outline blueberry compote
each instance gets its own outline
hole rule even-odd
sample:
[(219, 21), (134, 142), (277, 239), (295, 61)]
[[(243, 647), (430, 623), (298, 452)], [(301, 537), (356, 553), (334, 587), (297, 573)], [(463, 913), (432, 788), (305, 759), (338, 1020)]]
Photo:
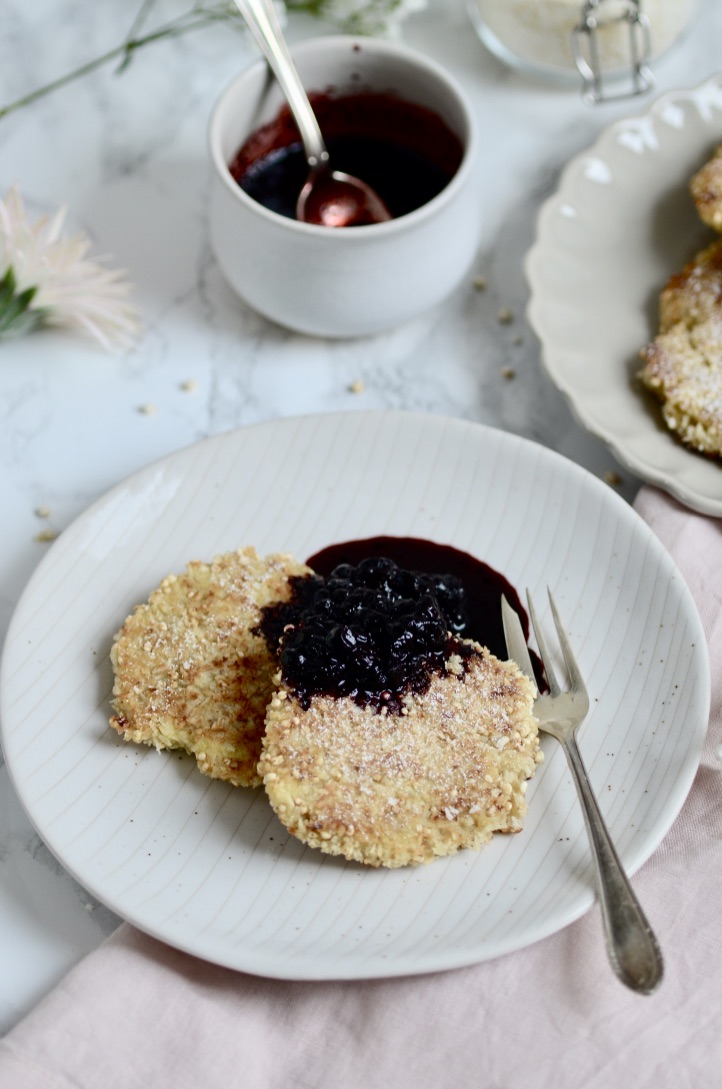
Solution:
[[(425, 205), (443, 190), (459, 168), (463, 155), (462, 143), (441, 118), (431, 110), (389, 93), (360, 91), (346, 95), (311, 94), (311, 101), (325, 139), (333, 168), (350, 174), (366, 182), (382, 199), (395, 219)], [(234, 179), (252, 198), (277, 213), (295, 219), (297, 198), (308, 176), (308, 168), (295, 122), (285, 106), (274, 119), (254, 132), (237, 152), (229, 168)]]
[(333, 546), (307, 560), (316, 575), (294, 579), (291, 601), (265, 608), (260, 629), (270, 647), (279, 649), (283, 678), (306, 708), (314, 694), (348, 696), (363, 705), (398, 714), (406, 693), (424, 693), (433, 674), (442, 672), (449, 655), (457, 654), (463, 667), (477, 651), (461, 640), (472, 638), (501, 657), (507, 657), (499, 617), (502, 592), (527, 622), (514, 588), (488, 565), (450, 547), (410, 538), (376, 538)]

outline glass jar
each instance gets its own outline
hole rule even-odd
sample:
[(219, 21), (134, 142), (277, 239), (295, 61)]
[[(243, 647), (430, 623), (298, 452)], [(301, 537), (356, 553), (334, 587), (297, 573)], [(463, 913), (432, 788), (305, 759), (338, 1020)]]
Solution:
[[(646, 91), (654, 82), (648, 64), (668, 50), (680, 37), (692, 21), (697, 11), (698, 0), (587, 0), (586, 4), (578, 0), (469, 0), (469, 10), (480, 37), (489, 50), (506, 63), (531, 75), (562, 83), (582, 83), (584, 97), (590, 102)], [(610, 90), (609, 84), (621, 84), (614, 89)]]

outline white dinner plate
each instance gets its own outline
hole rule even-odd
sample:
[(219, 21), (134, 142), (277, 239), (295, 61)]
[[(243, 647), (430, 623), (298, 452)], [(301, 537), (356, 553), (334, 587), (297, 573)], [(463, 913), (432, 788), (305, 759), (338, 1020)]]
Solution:
[(635, 377), (641, 366), (638, 351), (656, 335), (659, 292), (668, 279), (716, 236), (701, 223), (688, 190), (689, 180), (722, 141), (722, 79), (721, 75), (692, 90), (669, 93), (657, 100), (645, 114), (610, 125), (592, 148), (573, 160), (564, 171), (557, 192), (545, 203), (539, 216), (536, 241), (527, 258), (526, 269), (532, 293), (528, 318), (541, 340), (543, 365), (584, 426), (610, 446), (620, 461), (638, 476), (665, 489), (690, 508), (717, 516), (722, 515), (722, 465), (685, 448), (664, 425), (658, 404), (644, 392)]
[(288, 836), (273, 814), (262, 789), (251, 791), (203, 778), (192, 758), (125, 744), (108, 725), (112, 679), (108, 648), (123, 619), (167, 573), (181, 571), (188, 561), (251, 544), (262, 552), (290, 550), (303, 559), (330, 543), (379, 535), (423, 537), (470, 552), (507, 576), (519, 590), (529, 585), (543, 607), (546, 584), (552, 587), (588, 681), (594, 710), (580, 734), (582, 750), (623, 861), (632, 872), (653, 852), (671, 825), (692, 783), (707, 723), (709, 684), (705, 639), (690, 593), (669, 556), (639, 516), (602, 482), (553, 452), (512, 435), (459, 420), (409, 413), (352, 413), (294, 418), (252, 426), (209, 439), (149, 466), (109, 492), (61, 534), (31, 579), (10, 624), (0, 675), (3, 748), (14, 784), (41, 837), (77, 880), (115, 912), (169, 944), (232, 968), (283, 978), (361, 978), (425, 972), (473, 963), (525, 946), (561, 928), (584, 912), (593, 901), (593, 877), (583, 824), (562, 754), (545, 739), (546, 760), (528, 789), (529, 813), (524, 832), (419, 868), (376, 870), (318, 853)]

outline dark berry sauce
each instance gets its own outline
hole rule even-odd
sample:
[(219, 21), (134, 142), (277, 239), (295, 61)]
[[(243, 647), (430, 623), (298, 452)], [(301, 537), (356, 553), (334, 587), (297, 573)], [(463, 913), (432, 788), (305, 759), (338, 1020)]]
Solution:
[[(361, 92), (337, 97), (328, 94), (311, 94), (311, 100), (328, 148), (332, 167), (361, 179), (377, 192), (395, 219), (427, 203), (442, 191), (457, 171), (463, 155), (462, 143), (438, 115), (427, 109), (387, 93)], [(296, 201), (309, 173), (296, 125), (288, 109), (284, 107), (275, 119), (252, 134), (236, 154), (229, 168), (233, 177), (249, 196), (275, 212), (295, 219)]]
[(307, 560), (315, 575), (293, 579), (292, 600), (265, 608), (259, 628), (270, 648), (278, 650), (284, 681), (293, 689), (302, 706), (307, 708), (313, 695), (348, 696), (360, 704), (399, 713), (406, 693), (424, 693), (434, 674), (443, 673), (450, 655), (457, 654), (463, 668), (476, 651), (461, 640), (473, 639), (503, 659), (507, 656), (500, 616), (500, 602), (502, 593), (518, 612), (528, 635), (528, 621), (515, 590), (502, 575), (473, 557), (453, 548), (418, 539), (383, 537), (331, 546)]
[(528, 618), (515, 589), (505, 577), (488, 565), (469, 554), (448, 545), (439, 544), (425, 539), (383, 536), (333, 545), (310, 557), (306, 562), (318, 575), (327, 576), (338, 564), (356, 564), (367, 557), (388, 557), (400, 567), (428, 574), (443, 572), (459, 585), (464, 619), (463, 626), (455, 626), (450, 630), (463, 638), (472, 639), (489, 649), (496, 656), (503, 659), (507, 656), (501, 616), (500, 602), (502, 593), (521, 618), (525, 636), (529, 635)]

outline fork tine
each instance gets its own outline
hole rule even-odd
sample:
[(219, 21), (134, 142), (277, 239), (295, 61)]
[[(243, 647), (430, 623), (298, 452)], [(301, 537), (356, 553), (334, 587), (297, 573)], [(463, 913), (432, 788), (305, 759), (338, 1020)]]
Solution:
[(585, 683), (574, 654), (566, 632), (562, 624), (551, 590), (547, 588), (548, 595), (555, 625), (567, 670), (572, 692), (587, 699), (587, 692)]
[(552, 697), (559, 695), (561, 690), (556, 678), (552, 664), (552, 660), (547, 647), (542, 628), (537, 616), (529, 590), (527, 589), (526, 594), (529, 613), (550, 691)]

